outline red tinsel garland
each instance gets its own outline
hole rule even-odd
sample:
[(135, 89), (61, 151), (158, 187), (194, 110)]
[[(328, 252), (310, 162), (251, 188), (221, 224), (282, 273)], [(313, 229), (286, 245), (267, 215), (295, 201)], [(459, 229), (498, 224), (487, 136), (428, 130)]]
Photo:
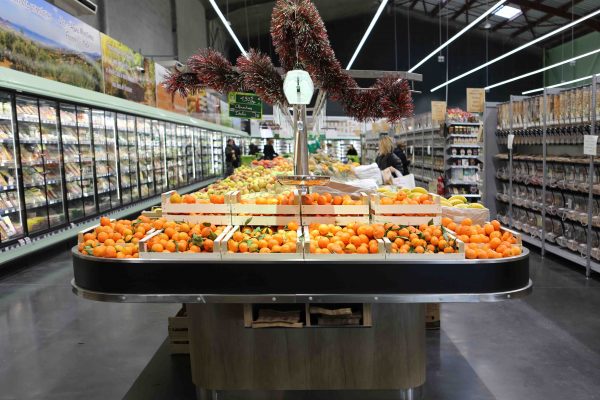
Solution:
[[(361, 89), (355, 80), (343, 70), (331, 47), (325, 26), (316, 8), (310, 0), (277, 0), (272, 16), (271, 32), (273, 43), (283, 68), (287, 71), (297, 68), (303, 68), (308, 71), (318, 87), (326, 91), (331, 98), (342, 103), (348, 115), (362, 121), (367, 119), (386, 118), (392, 122), (412, 115), (413, 105), (408, 82), (395, 76), (388, 76), (377, 80), (371, 88)], [(203, 50), (188, 60), (188, 72), (175, 72), (167, 78), (166, 87), (173, 92), (178, 91), (184, 95), (203, 86), (209, 87), (222, 92), (244, 90), (254, 90), (266, 103), (285, 105), (285, 98), (283, 94), (283, 81), (268, 56), (254, 50), (250, 50), (247, 57), (240, 56), (237, 61), (237, 70), (219, 53), (213, 50)]]

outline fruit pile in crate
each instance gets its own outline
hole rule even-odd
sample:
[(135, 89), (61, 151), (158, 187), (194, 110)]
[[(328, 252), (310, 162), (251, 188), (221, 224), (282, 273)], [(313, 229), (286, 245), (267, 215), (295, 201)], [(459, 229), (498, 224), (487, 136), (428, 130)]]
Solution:
[(365, 193), (351, 194), (347, 193), (333, 194), (326, 192), (320, 193), (315, 192), (303, 195), (301, 208), (302, 224), (306, 226), (316, 223), (343, 225), (354, 223), (369, 223), (369, 198)]
[(255, 195), (243, 195), (238, 191), (230, 193), (228, 197), (231, 207), (231, 225), (261, 225), (284, 226), (291, 222), (297, 223), (300, 219), (300, 198), (297, 191), (293, 191), (286, 191), (276, 195), (265, 194)]
[(292, 259), (303, 259), (302, 247), (300, 240), (302, 234), (297, 222), (291, 221), (285, 226), (234, 226), (229, 229), (224, 237), (220, 242), (220, 249), (223, 259), (243, 260), (254, 261), (252, 260), (275, 259), (281, 260)]
[(396, 224), (389, 223), (384, 225), (386, 230), (384, 240), (388, 254), (388, 259), (405, 259), (409, 258), (420, 259), (424, 257), (435, 259), (465, 259), (465, 244), (451, 232), (443, 226), (436, 226), (431, 222), (428, 224), (422, 224), (418, 227), (414, 226), (400, 226)]
[(103, 258), (138, 258), (139, 249), (138, 244), (147, 234), (153, 232), (155, 228), (151, 219), (143, 215), (134, 221), (126, 220), (121, 220), (115, 221), (105, 216), (100, 218), (100, 223), (92, 227), (78, 233), (78, 250), (83, 254)]
[(218, 225), (229, 225), (231, 222), (231, 212), (229, 198), (229, 194), (212, 194), (205, 198), (198, 198), (190, 193), (182, 196), (175, 191), (171, 191), (161, 194), (161, 201), (162, 215), (166, 220), (173, 221), (183, 221), (189, 223), (210, 223)]
[(413, 189), (401, 189), (395, 193), (388, 190), (381, 191), (371, 196), (371, 205), (372, 221), (378, 223), (393, 223), (403, 225), (408, 225), (417, 226), (431, 222), (436, 225), (440, 225), (442, 210), (439, 196), (435, 196), (429, 193), (423, 188), (415, 188)]
[(444, 227), (451, 231), (461, 241), (465, 244), (465, 257), (468, 259), (478, 259), (503, 258), (517, 256), (522, 254), (522, 242), (520, 234), (502, 227), (498, 220), (494, 220), (482, 225), (473, 223), (471, 219), (467, 218), (458, 223), (449, 218), (444, 217), (442, 222)]
[(385, 258), (385, 248), (382, 240), (385, 234), (385, 230), (383, 224), (373, 224), (351, 223), (344, 226), (340, 226), (332, 224), (318, 223), (314, 223), (308, 226), (304, 226), (304, 250), (306, 259), (317, 259), (340, 260), (336, 255), (349, 255), (346, 259), (353, 260)]

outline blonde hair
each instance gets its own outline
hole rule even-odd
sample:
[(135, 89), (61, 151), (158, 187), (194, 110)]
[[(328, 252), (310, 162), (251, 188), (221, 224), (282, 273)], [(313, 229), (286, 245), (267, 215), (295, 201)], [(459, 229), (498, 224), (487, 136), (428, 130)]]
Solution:
[(383, 136), (380, 138), (379, 145), (379, 150), (378, 154), (383, 156), (392, 153), (394, 148), (394, 144), (390, 137), (388, 136)]

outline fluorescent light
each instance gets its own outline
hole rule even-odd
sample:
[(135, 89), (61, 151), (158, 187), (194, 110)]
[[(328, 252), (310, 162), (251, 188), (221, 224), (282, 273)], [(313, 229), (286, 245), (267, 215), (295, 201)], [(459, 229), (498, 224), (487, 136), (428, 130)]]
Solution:
[(357, 57), (370, 33), (384, 9), (388, 2), (388, 0), (383, 0), (378, 9), (366, 31), (364, 35), (358, 45), (351, 59), (346, 68), (348, 71), (352, 66), (356, 58)]
[(590, 75), (585, 77), (575, 79), (570, 81), (563, 82), (545, 87), (546, 88), (542, 88), (534, 89), (522, 92), (523, 95), (529, 94), (542, 91), (546, 89), (554, 88), (567, 85), (574, 83), (580, 82), (585, 80), (592, 79), (594, 75)]
[(490, 14), (496, 10), (507, 0), (500, 0), (493, 6), (476, 19), (469, 24), (447, 41), (434, 50), (417, 64), (407, 71), (409, 72), (413, 72), (419, 67), (432, 57), (436, 55), (439, 51), (448, 46), (457, 39), (470, 29), (478, 24)]
[(243, 47), (239, 40), (233, 31), (230, 25), (229, 21), (227, 21), (224, 15), (223, 15), (215, 1), (216, 0), (209, 0), (210, 3), (217, 14), (223, 23), (225, 27), (243, 55), (247, 58), (247, 53)]
[(556, 67), (562, 65), (566, 64), (579, 59), (592, 55), (600, 52), (600, 48), (595, 50), (594, 50), (575, 57), (547, 66), (534, 71), (529, 72), (525, 74), (500, 82), (485, 87), (485, 91), (520, 79), (537, 74)]
[(554, 30), (527, 43), (502, 55), (479, 66), (473, 69), (455, 77), (442, 84), (435, 87), (430, 91), (433, 92), (475, 72), (482, 69), (503, 59), (524, 49), (548, 38), (572, 27), (599, 14), (600, 14), (600, 9), (599, 9), (579, 19)]
[(520, 9), (506, 5), (502, 7), (493, 12), (494, 15), (510, 20), (521, 14), (522, 12)]

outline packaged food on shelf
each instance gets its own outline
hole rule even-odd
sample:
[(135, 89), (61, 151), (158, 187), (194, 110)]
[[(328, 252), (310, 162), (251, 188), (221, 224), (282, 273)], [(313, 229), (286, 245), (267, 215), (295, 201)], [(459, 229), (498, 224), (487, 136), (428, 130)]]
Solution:
[(270, 260), (293, 260), (303, 259), (302, 236), (302, 231), (298, 223), (293, 221), (285, 226), (234, 226), (230, 228), (224, 238), (220, 241), (222, 257), (225, 260), (245, 260), (249, 261)]
[(308, 194), (303, 195), (301, 208), (302, 220), (303, 225), (308, 225), (315, 223), (346, 225), (352, 223), (369, 223), (370, 215), (369, 199), (365, 192), (355, 193), (345, 193), (313, 192)]
[[(350, 223), (344, 226), (316, 222), (304, 227), (304, 249), (305, 259), (346, 260), (365, 260), (384, 259), (386, 255), (383, 239), (386, 232), (383, 224)], [(342, 254), (344, 258), (339, 258)]]

